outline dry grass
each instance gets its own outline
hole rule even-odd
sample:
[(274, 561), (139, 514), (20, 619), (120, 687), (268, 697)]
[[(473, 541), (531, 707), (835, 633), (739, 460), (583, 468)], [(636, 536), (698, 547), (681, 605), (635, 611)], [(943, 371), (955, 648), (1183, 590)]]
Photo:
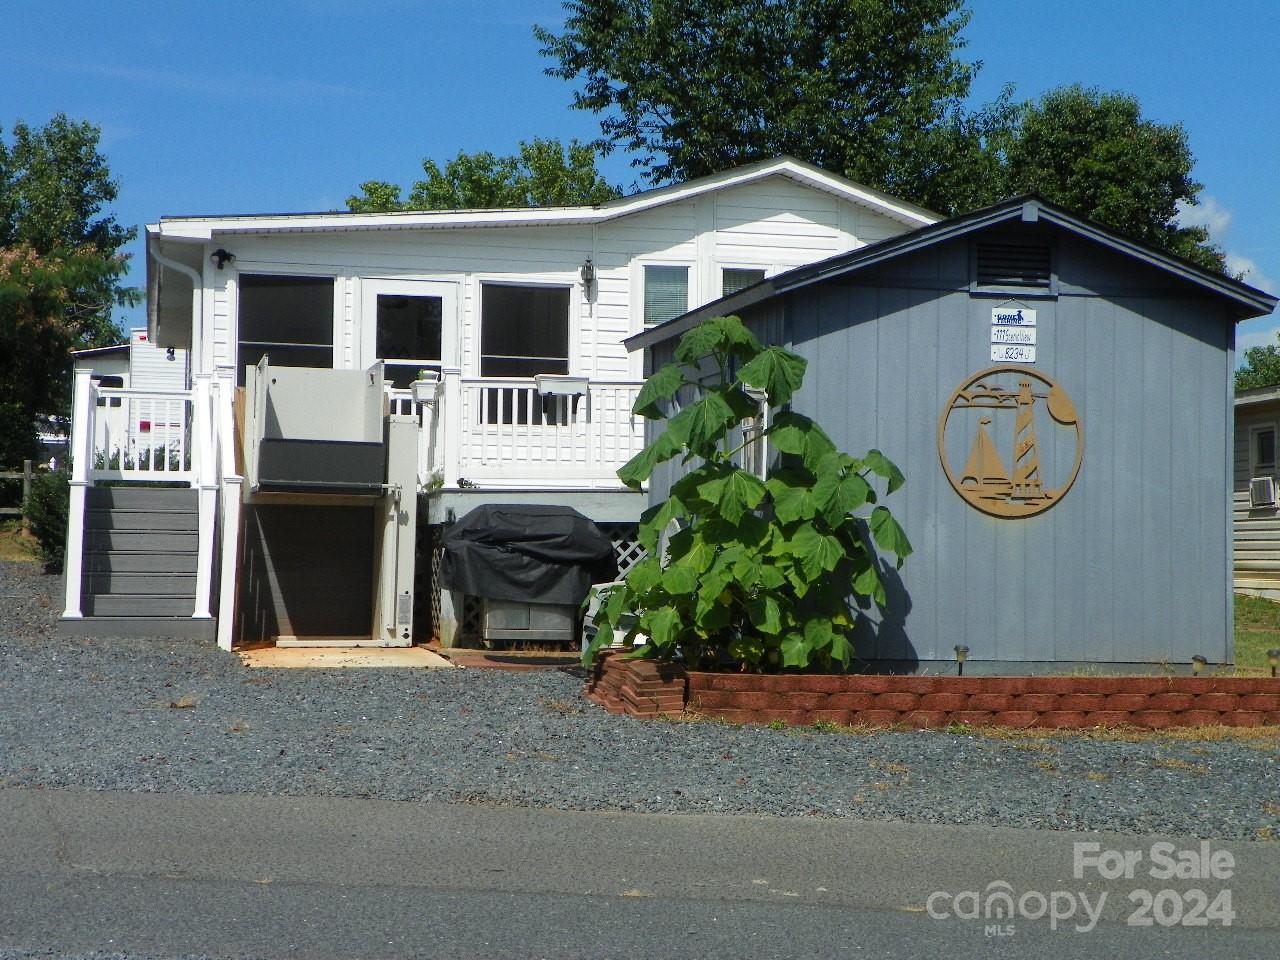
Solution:
[(1033, 761), (1033, 766), (1039, 769), (1049, 772), (1057, 772), (1059, 769), (1058, 765), (1053, 761), (1048, 759), (1042, 759)]
[(974, 731), (976, 735), (991, 739), (1026, 743), (1069, 738), (1080, 738), (1101, 741), (1134, 742), (1199, 742), (1248, 741), (1248, 745), (1264, 750), (1280, 748), (1280, 726), (1256, 727), (1230, 727), (1215, 725), (1150, 730), (1130, 727), (1101, 727), (1077, 729), (977, 727)]
[(881, 761), (873, 759), (868, 761), (868, 765), (870, 768), (882, 771), (886, 773), (900, 775), (910, 773), (910, 768), (906, 765), (901, 763), (889, 761)]
[(1085, 773), (1086, 779), (1092, 782), (1104, 782), (1110, 779), (1110, 775), (1099, 771), (1090, 770)]
[(39, 562), (35, 539), (25, 532), (20, 521), (7, 519), (0, 522), (0, 561), (26, 563), (35, 563)]

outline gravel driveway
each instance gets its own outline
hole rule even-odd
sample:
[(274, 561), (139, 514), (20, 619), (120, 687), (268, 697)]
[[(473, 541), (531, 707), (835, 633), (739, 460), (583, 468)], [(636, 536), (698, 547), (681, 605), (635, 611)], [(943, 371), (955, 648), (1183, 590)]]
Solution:
[(125, 639), (66, 639), (54, 637), (58, 582), (27, 565), (0, 563), (0, 785), (171, 792), (330, 795), (654, 812), (739, 813), (860, 818), (1197, 835), (1208, 838), (1280, 839), (1280, 739), (1118, 742), (1078, 736), (1002, 739), (937, 732), (828, 733), (740, 727), (711, 722), (647, 722), (609, 715), (581, 698), (582, 678), (569, 671), (516, 673), (482, 670), (250, 670), (208, 642)]

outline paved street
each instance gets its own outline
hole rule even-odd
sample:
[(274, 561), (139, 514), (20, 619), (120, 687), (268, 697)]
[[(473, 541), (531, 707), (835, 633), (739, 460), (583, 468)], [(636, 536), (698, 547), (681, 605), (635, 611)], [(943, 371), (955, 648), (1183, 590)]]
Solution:
[[(1182, 956), (1245, 960), (1280, 955), (1280, 857), (1268, 843), (1211, 843), (1211, 863), (1233, 860), (1229, 879), (1153, 879), (1151, 845), (1158, 838), (818, 819), (610, 814), (348, 799), (117, 793), (0, 789), (0, 955), (78, 955), (98, 951), (135, 957), (705, 957), (1046, 956)], [(1211, 918), (1206, 927), (1127, 926), (1139, 887), (1160, 894), (1157, 921), (1195, 901), (1194, 889), (1231, 890), (1235, 919), (1228, 929)], [(958, 918), (996, 881), (1005, 881), (1022, 910), (1035, 914), (1040, 892), (1064, 919), (1014, 917), (1012, 933), (987, 929), (995, 920)], [(1075, 843), (1093, 841), (1104, 851), (1137, 851), (1134, 879), (1101, 880), (1095, 866), (1074, 878)], [(1170, 851), (1192, 851), (1201, 870), (1199, 841), (1172, 837)], [(1088, 933), (1074, 927), (1090, 925), (1080, 895), (1101, 918)]]

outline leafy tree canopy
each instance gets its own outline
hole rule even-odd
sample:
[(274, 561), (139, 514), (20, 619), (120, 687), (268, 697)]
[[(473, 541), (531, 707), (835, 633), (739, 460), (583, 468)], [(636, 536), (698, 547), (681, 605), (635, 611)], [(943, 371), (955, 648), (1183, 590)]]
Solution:
[(1241, 390), (1280, 385), (1280, 345), (1270, 344), (1262, 346), (1248, 348), (1245, 352), (1245, 363), (1235, 371), (1235, 389)]
[(980, 110), (964, 104), (980, 65), (958, 59), (969, 14), (960, 0), (568, 0), (563, 33), (534, 28), (544, 55), (558, 62), (546, 72), (578, 84), (572, 106), (600, 115), (600, 150), (627, 149), (649, 183), (660, 184), (713, 173), (744, 163), (787, 154), (949, 216), (1031, 190), (1146, 243), (1215, 270), (1223, 270), (1223, 257), (1203, 228), (1178, 225), (1179, 204), (1193, 205), (1201, 186), (1191, 178), (1193, 160), (1183, 128), (1143, 119), (1135, 97), (1074, 86), (1057, 89), (1032, 102), (1015, 103), (1011, 86)]
[(133, 302), (137, 292), (122, 285), (127, 259), (118, 252), (137, 232), (120, 226), (108, 210), (119, 190), (98, 147), (99, 131), (95, 125), (58, 115), (41, 128), (18, 121), (10, 138), (0, 137), (0, 468), (32, 455), (35, 447), (34, 423), (36, 415), (64, 412), (69, 394), (70, 349), (114, 343), (121, 333), (110, 318), (113, 305)]
[(617, 197), (620, 192), (601, 177), (595, 167), (596, 148), (572, 140), (566, 148), (559, 140), (535, 138), (521, 143), (517, 155), (497, 156), (487, 151), (473, 154), (461, 153), (441, 169), (432, 159), (423, 160), (425, 179), (415, 182), (407, 198), (402, 200), (400, 186), (384, 181), (366, 181), (360, 185), (361, 194), (348, 197), (348, 208), (354, 212), (378, 212), (398, 210), (478, 209), (598, 204)]
[(572, 105), (601, 114), (601, 149), (624, 148), (636, 154), (645, 179), (656, 184), (702, 176), (758, 159), (789, 154), (900, 196), (920, 199), (921, 169), (935, 148), (934, 138), (960, 110), (978, 66), (957, 60), (960, 31), (970, 19), (960, 0), (567, 0), (564, 32), (558, 36), (543, 27), (534, 28), (544, 54), (560, 62), (547, 73), (581, 83)]
[(1005, 153), (1001, 189), (1006, 196), (1031, 191), (1152, 246), (1217, 271), (1224, 270), (1224, 254), (1209, 243), (1205, 228), (1180, 226), (1177, 217), (1180, 204), (1194, 205), (1202, 185), (1192, 180), (1193, 159), (1184, 129), (1179, 124), (1160, 124), (1142, 117), (1139, 101), (1133, 96), (1072, 85), (1056, 89), (1017, 110), (1013, 130), (1000, 136)]

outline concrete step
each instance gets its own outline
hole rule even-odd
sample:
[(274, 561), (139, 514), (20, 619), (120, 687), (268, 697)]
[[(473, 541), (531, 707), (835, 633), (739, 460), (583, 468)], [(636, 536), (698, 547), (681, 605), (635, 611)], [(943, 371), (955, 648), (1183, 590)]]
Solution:
[(85, 548), (87, 552), (112, 552), (119, 551), (161, 553), (194, 553), (198, 547), (198, 536), (195, 532), (98, 530), (85, 532)]
[(90, 637), (130, 637), (199, 639), (212, 640), (216, 634), (216, 622), (212, 619), (195, 620), (187, 616), (86, 616), (79, 618), (63, 618), (58, 621), (57, 630), (61, 636)]
[(192, 598), (141, 594), (134, 595), (114, 594), (87, 594), (82, 601), (82, 612), (87, 616), (132, 617), (190, 617), (194, 602)]
[(195, 532), (198, 528), (198, 515), (195, 511), (177, 510), (158, 511), (146, 510), (92, 509), (86, 513), (86, 531), (109, 530), (132, 531), (160, 531)]
[(107, 487), (97, 486), (87, 489), (87, 504), (90, 509), (104, 509), (115, 508), (135, 510), (143, 509), (158, 510), (197, 510), (197, 492), (189, 487), (177, 488), (163, 488), (136, 486), (119, 486)]
[(85, 573), (83, 583), (85, 593), (93, 595), (130, 595), (185, 598), (189, 603), (194, 603), (195, 589), (195, 574), (176, 574), (164, 572), (126, 572), (112, 571)]
[(89, 573), (133, 573), (194, 574), (197, 567), (197, 557), (195, 553), (163, 552), (154, 553), (142, 552), (112, 551), (108, 552), (86, 552), (84, 560), (84, 572)]

